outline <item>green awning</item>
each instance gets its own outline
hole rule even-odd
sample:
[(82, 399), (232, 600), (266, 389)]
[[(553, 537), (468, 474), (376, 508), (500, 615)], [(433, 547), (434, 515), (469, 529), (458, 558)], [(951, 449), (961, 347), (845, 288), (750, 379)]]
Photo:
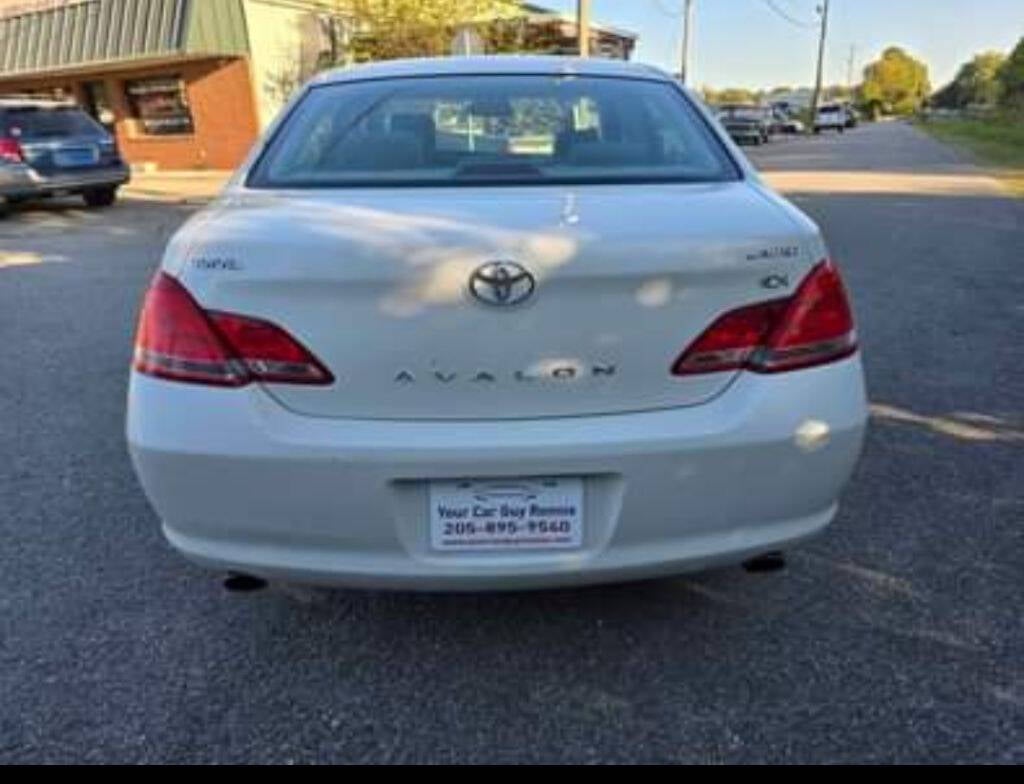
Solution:
[(242, 0), (82, 0), (0, 18), (0, 78), (38, 74), (95, 65), (128, 63), (137, 60), (175, 56), (227, 56), (247, 54), (248, 46)]

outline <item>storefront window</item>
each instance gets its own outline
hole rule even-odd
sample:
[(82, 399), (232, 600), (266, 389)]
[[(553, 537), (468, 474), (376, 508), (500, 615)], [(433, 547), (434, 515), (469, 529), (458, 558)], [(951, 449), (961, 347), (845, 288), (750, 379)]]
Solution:
[(85, 101), (84, 107), (89, 114), (109, 130), (113, 128), (115, 116), (108, 97), (107, 85), (102, 81), (89, 81), (82, 84), (82, 90)]
[(125, 89), (131, 114), (143, 134), (153, 135), (191, 134), (193, 130), (192, 118), (188, 106), (184, 86), (178, 77), (129, 81), (125, 83)]

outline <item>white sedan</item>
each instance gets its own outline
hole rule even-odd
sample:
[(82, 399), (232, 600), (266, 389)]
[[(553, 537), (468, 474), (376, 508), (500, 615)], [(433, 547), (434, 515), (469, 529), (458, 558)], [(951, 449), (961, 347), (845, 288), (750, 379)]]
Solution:
[(357, 586), (425, 589), (501, 589), (604, 582), (675, 574), (775, 553), (826, 528), (861, 450), (867, 408), (854, 322), (843, 283), (814, 223), (768, 188), (695, 98), (659, 70), (620, 62), (538, 57), (492, 57), (388, 62), (321, 75), (301, 90), (216, 203), (193, 217), (174, 237), (143, 301), (131, 374), (126, 430), (134, 467), (172, 545), (197, 563), (258, 578)]

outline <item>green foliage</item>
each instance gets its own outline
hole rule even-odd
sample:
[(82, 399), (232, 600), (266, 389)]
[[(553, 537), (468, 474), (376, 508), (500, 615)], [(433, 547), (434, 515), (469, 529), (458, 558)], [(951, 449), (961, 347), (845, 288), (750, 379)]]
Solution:
[(337, 4), (344, 7), (356, 24), (357, 32), (350, 43), (355, 61), (379, 60), (406, 57), (439, 56), (450, 54), (452, 40), (460, 28), (472, 26), (488, 45), (488, 51), (515, 51), (522, 42), (523, 29), (521, 4), (508, 0), (338, 0)]
[(855, 93), (854, 89), (843, 85), (833, 85), (824, 88), (822, 96), (824, 100), (831, 101), (843, 101), (841, 102), (852, 101), (855, 97)]
[(1024, 124), (1018, 114), (998, 112), (981, 119), (962, 118), (948, 119), (936, 119), (920, 124), (920, 128), (943, 141), (965, 148), (981, 162), (992, 167), (991, 172), (1000, 179), (1009, 190), (1019, 196), (1024, 198)]
[(745, 104), (758, 103), (763, 95), (762, 92), (741, 88), (727, 88), (720, 90), (716, 90), (709, 87), (703, 87), (702, 91), (705, 102), (716, 105), (727, 104)]
[(933, 97), (933, 104), (944, 108), (961, 109), (970, 105), (978, 105), (991, 106), (996, 104), (1000, 98), (1001, 86), (998, 76), (1007, 56), (999, 52), (992, 51), (975, 55), (972, 60), (962, 65), (953, 81), (937, 92)]
[(339, 65), (396, 58), (450, 55), (453, 42), (460, 31), (470, 29), (481, 39), (483, 51), (490, 54), (519, 52), (564, 53), (565, 39), (560, 21), (529, 20), (520, 0), (318, 0), (324, 14), (318, 14), (314, 24), (319, 26), (317, 40), (327, 42), (328, 46), (314, 62), (300, 56), (293, 64), (270, 75), (264, 85), (265, 91), (283, 101), (296, 89), (319, 71)]
[(1000, 67), (997, 76), (1000, 87), (1000, 103), (1009, 110), (1024, 111), (1024, 37), (1022, 37)]
[(861, 95), (862, 103), (873, 113), (879, 112), (902, 115), (911, 114), (917, 111), (928, 97), (930, 90), (927, 65), (917, 60), (898, 47), (889, 47), (882, 53), (881, 58), (865, 67)]

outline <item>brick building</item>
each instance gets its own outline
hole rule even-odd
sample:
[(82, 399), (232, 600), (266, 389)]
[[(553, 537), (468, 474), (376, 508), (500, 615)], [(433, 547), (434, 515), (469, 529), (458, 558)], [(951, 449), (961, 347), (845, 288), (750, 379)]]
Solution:
[[(318, 0), (0, 0), (0, 94), (25, 94), (73, 98), (115, 133), (126, 159), (135, 166), (169, 169), (232, 169), (239, 164), (263, 127), (269, 123), (289, 94), (327, 58), (336, 60), (338, 43), (346, 41), (346, 20), (329, 11), (338, 5)], [(571, 20), (524, 2), (528, 23), (557, 30), (552, 51), (572, 52), (575, 30)], [(596, 25), (592, 31), (592, 49), (603, 56), (629, 58), (637, 36)]]

